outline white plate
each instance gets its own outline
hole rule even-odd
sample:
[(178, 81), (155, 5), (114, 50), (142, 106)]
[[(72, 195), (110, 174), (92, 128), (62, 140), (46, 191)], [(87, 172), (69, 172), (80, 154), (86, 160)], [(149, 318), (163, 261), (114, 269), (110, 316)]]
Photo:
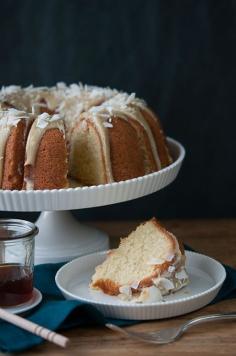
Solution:
[(136, 320), (146, 320), (166, 318), (184, 314), (198, 309), (206, 305), (212, 301), (217, 294), (226, 277), (226, 273), (224, 267), (217, 261), (207, 256), (192, 252), (186, 251), (187, 262), (186, 266), (190, 279), (190, 284), (179, 291), (166, 297), (164, 302), (160, 302), (147, 304), (137, 304), (121, 301), (118, 297), (110, 296), (98, 291), (94, 291), (89, 288), (89, 284), (92, 276), (97, 265), (103, 262), (106, 256), (106, 252), (102, 252), (80, 257), (64, 265), (57, 273), (55, 278), (57, 286), (61, 291), (66, 299), (73, 299), (93, 304), (99, 310), (107, 317)]
[(65, 189), (41, 190), (19, 190), (21, 191), (0, 190), (0, 210), (5, 211), (42, 211), (65, 210), (80, 209), (85, 208), (102, 206), (126, 201), (144, 196), (160, 190), (172, 182), (177, 176), (183, 161), (185, 155), (185, 151), (182, 145), (178, 142), (168, 137), (168, 143), (174, 162), (169, 166), (159, 171), (140, 177), (124, 181), (95, 186), (71, 188)]
[(20, 314), (30, 310), (36, 307), (42, 300), (42, 295), (40, 291), (38, 289), (34, 288), (32, 297), (28, 302), (21, 304), (17, 306), (11, 307), (3, 307), (3, 309), (10, 312), (14, 314)]

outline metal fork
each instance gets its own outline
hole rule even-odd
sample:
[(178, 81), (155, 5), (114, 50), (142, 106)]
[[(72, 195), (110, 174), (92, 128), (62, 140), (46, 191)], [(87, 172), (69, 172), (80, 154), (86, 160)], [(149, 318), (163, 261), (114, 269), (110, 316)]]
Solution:
[(105, 324), (106, 327), (112, 330), (120, 333), (129, 338), (131, 338), (148, 343), (160, 344), (164, 344), (173, 342), (180, 338), (183, 334), (186, 331), (190, 328), (196, 325), (203, 323), (222, 320), (231, 319), (236, 319), (236, 313), (225, 313), (221, 314), (215, 314), (197, 317), (193, 319), (188, 321), (181, 325), (177, 327), (164, 329), (158, 331), (150, 332), (139, 332), (129, 331), (113, 324), (109, 323)]

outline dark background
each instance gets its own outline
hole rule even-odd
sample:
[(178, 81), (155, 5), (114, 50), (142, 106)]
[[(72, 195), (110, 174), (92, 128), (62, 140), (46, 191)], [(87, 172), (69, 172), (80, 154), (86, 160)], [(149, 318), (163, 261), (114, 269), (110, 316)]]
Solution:
[[(235, 187), (236, 119), (235, 94), (236, 70), (236, 1), (199, 1), (113, 0), (77, 0), (45, 0), (37, 1), (19, 0), (1, 1), (0, 22), (0, 84), (39, 85), (53, 85), (58, 81), (65, 81), (67, 84), (80, 81), (85, 83), (106, 86), (136, 93), (147, 100), (151, 107), (158, 112), (168, 135), (180, 141), (186, 147), (187, 155), (182, 170), (176, 181), (164, 190), (137, 200), (112, 206), (86, 210), (75, 212), (83, 219), (147, 218), (154, 215), (161, 217), (235, 217), (236, 197)], [(8, 216), (11, 214), (2, 212), (0, 216)], [(10, 216), (28, 216), (14, 213)]]

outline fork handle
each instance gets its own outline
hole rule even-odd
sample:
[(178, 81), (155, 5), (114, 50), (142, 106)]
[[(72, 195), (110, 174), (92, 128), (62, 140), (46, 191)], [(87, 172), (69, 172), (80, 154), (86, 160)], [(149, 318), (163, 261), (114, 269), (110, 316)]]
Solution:
[(220, 320), (232, 319), (236, 319), (236, 313), (224, 313), (220, 314), (214, 314), (203, 316), (198, 317), (191, 320), (190, 320), (183, 325), (182, 331), (185, 331), (191, 327), (199, 324), (213, 321)]

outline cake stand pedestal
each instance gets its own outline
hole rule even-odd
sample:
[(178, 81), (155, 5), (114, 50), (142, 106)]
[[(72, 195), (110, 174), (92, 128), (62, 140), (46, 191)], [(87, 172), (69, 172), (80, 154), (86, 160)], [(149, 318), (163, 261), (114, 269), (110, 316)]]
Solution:
[(72, 188), (55, 190), (17, 191), (0, 190), (0, 210), (5, 211), (43, 211), (36, 223), (39, 228), (39, 233), (36, 237), (35, 264), (46, 263), (65, 262), (79, 256), (99, 251), (109, 249), (108, 237), (105, 233), (90, 227), (81, 224), (68, 212), (69, 210), (103, 206), (132, 200), (155, 192), (163, 188), (172, 182), (176, 177), (180, 169), (185, 155), (185, 151), (182, 145), (169, 137), (167, 140), (170, 151), (174, 161), (171, 165), (157, 172), (144, 176), (120, 182), (96, 186)]
[(65, 262), (71, 260), (76, 257), (98, 251), (107, 250), (109, 247), (109, 237), (104, 233), (96, 229), (82, 224), (77, 221), (69, 211), (46, 211), (41, 213), (36, 223), (39, 229), (39, 235), (35, 241), (35, 247), (36, 251), (35, 262), (37, 264), (49, 262)]

